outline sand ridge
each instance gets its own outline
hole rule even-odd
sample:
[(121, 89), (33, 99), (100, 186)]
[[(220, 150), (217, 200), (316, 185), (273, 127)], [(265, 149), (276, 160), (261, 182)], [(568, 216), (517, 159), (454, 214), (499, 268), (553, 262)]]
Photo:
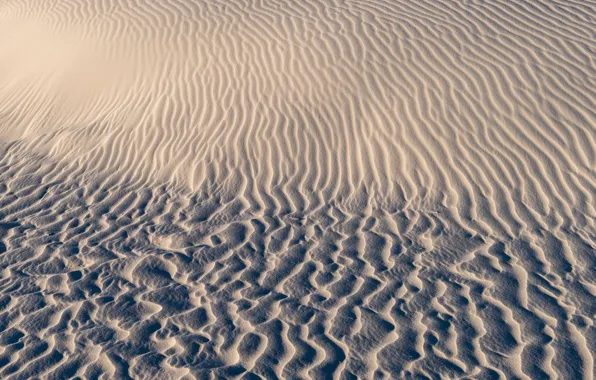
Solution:
[(135, 0), (5, 0), (0, 2), (0, 377), (125, 377), (354, 378), (593, 378), (596, 227), (596, 64), (596, 7), (593, 1), (489, 1), (315, 0), (311, 1)]

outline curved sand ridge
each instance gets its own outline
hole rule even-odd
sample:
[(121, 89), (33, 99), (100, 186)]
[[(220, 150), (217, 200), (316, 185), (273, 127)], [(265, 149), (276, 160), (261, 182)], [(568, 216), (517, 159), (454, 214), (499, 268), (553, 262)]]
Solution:
[(0, 347), (0, 377), (67, 376), (150, 377), (258, 376), (265, 377), (372, 377), (593, 378), (596, 246), (596, 125), (595, 4), (590, 1), (190, 1), (39, 1), (7, 0), (0, 2), (0, 140), (2, 144), (0, 183)]

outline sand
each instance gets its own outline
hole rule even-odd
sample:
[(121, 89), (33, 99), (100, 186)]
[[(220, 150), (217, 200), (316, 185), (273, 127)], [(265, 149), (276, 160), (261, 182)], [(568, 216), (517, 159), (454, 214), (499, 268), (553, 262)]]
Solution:
[(596, 339), (596, 3), (588, 0), (418, 0), (314, 0), (310, 1), (230, 0), (1, 0), (0, 5), (0, 378), (127, 378), (150, 379), (256, 378), (593, 379)]

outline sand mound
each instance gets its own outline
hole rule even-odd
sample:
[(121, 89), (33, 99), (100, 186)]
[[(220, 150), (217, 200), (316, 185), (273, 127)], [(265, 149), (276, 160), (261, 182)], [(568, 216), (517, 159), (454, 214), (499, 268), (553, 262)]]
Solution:
[(225, 377), (352, 378), (439, 377), (514, 378), (593, 378), (594, 369), (596, 297), (596, 91), (596, 8), (591, 1), (338, 1), (108, 0), (0, 1), (0, 342), (0, 377), (71, 376), (156, 378)]

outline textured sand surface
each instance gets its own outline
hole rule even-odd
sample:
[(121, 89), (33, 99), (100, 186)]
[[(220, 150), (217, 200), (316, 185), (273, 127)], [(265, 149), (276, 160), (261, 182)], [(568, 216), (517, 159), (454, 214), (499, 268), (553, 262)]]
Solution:
[(596, 2), (587, 0), (318, 0), (290, 1), (268, 0), (0, 0), (0, 378), (239, 378), (594, 379), (596, 341)]

